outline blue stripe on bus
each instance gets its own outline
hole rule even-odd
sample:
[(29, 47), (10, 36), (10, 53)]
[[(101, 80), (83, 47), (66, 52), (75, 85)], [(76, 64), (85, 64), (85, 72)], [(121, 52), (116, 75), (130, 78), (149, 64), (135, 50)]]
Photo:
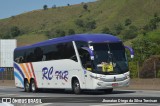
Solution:
[(24, 80), (25, 77), (22, 71), (19, 66), (15, 63), (14, 64), (14, 68), (16, 68), (19, 72), (23, 78)]
[(17, 77), (22, 84), (24, 88), (24, 81), (19, 75), (17, 72), (14, 72), (14, 76)]

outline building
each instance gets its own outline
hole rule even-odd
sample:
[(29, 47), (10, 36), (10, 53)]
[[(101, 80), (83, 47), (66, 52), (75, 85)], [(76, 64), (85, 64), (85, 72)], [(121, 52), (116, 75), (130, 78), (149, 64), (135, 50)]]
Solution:
[(10, 72), (13, 70), (13, 54), (15, 47), (16, 49), (17, 43), (16, 39), (0, 39), (0, 80), (3, 79), (9, 79), (7, 78), (11, 79), (11, 77), (13, 73), (14, 72)]

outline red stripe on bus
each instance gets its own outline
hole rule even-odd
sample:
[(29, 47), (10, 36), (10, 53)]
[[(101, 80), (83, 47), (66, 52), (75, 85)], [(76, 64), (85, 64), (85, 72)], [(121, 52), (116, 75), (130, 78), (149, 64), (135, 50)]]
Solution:
[(34, 71), (34, 69), (32, 63), (29, 63), (31, 67), (34, 78), (35, 84), (36, 84), (36, 88), (38, 88), (37, 83), (36, 77)]

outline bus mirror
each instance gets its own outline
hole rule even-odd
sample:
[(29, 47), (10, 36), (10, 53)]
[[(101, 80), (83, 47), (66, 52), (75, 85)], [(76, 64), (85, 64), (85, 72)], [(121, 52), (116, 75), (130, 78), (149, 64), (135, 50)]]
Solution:
[(128, 46), (126, 46), (124, 47), (130, 51), (131, 58), (134, 58), (134, 52), (132, 48)]
[(94, 56), (90, 56), (91, 60), (94, 60)]
[(91, 48), (85, 47), (80, 47), (83, 49), (87, 51), (88, 51), (88, 52), (90, 55), (90, 59), (93, 60), (94, 60), (94, 55), (93, 50), (89, 49)]
[(131, 55), (131, 58), (134, 58), (134, 55)]

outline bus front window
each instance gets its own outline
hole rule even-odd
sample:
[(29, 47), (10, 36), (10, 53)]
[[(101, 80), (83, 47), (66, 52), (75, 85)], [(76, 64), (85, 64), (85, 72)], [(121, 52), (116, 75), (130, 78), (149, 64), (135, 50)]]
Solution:
[(125, 54), (125, 49), (122, 43), (121, 42), (119, 43), (96, 43), (90, 44), (93, 46), (94, 50), (94, 60), (93, 62), (95, 67), (94, 72), (102, 74), (121, 74), (126, 72), (130, 69), (128, 69), (128, 65), (127, 60)]

